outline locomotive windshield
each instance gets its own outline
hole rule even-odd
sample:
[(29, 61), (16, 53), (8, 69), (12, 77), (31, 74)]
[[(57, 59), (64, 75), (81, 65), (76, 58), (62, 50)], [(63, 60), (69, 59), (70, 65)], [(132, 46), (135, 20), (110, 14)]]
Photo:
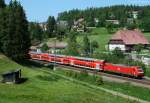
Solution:
[(143, 68), (138, 68), (138, 72), (140, 73), (144, 73), (144, 72)]

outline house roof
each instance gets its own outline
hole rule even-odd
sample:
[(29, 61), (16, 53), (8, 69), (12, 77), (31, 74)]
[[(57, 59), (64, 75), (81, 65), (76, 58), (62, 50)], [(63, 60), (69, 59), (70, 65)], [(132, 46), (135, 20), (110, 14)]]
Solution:
[(139, 44), (150, 44), (148, 40), (144, 37), (144, 35), (141, 31), (136, 29), (137, 30), (121, 30), (116, 33), (112, 36), (111, 40), (123, 40), (124, 43), (128, 45)]
[(30, 48), (31, 50), (35, 50), (39, 47), (37, 46), (31, 46)]
[[(69, 45), (65, 42), (61, 42), (58, 41), (54, 42), (47, 42), (48, 47), (51, 48), (59, 48), (60, 49), (65, 48)], [(41, 46), (39, 47), (42, 47), (43, 43), (39, 45)]]
[(114, 20), (109, 19), (111, 20), (107, 20), (105, 21), (115, 22), (119, 22), (119, 20), (113, 19)]

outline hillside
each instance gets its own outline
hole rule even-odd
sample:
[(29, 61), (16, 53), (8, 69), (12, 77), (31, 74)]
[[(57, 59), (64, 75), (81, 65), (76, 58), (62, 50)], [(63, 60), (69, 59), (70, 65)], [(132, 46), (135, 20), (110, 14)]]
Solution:
[[(114, 30), (112, 34), (110, 34), (108, 33), (106, 28), (101, 28), (103, 27), (99, 28), (95, 28), (91, 29), (91, 32), (86, 34), (88, 34), (88, 39), (89, 37), (90, 42), (95, 41), (97, 41), (99, 45), (99, 48), (96, 49), (96, 53), (97, 52), (107, 51), (107, 48), (109, 40), (112, 36), (117, 30)], [(77, 38), (77, 45), (78, 43), (81, 47), (83, 45), (83, 41), (84, 35), (85, 33), (78, 33)], [(144, 36), (149, 40), (150, 43), (150, 32), (146, 32), (145, 34), (144, 32)], [(54, 38), (50, 38), (46, 41), (49, 42), (53, 43), (55, 41)], [(69, 38), (65, 38), (64, 37), (63, 42), (67, 43), (67, 39)]]
[[(107, 44), (112, 35), (113, 34), (108, 34), (106, 29), (104, 28), (96, 28), (92, 29), (92, 30), (90, 34), (92, 34), (87, 37), (90, 39), (90, 42), (95, 41), (97, 41), (99, 45), (99, 48), (95, 51), (99, 52), (100, 51), (104, 51), (107, 49), (105, 47)], [(82, 36), (79, 35), (77, 39), (78, 43), (79, 44), (83, 44), (83, 37), (85, 36), (81, 35)]]
[[(89, 41), (93, 41), (94, 40), (98, 42), (99, 46), (99, 48), (95, 51), (99, 52), (102, 51), (106, 51), (106, 48), (108, 44), (108, 42), (111, 37), (115, 32), (115, 30), (113, 34), (109, 34), (106, 29), (107, 28), (96, 28), (92, 29), (92, 30), (88, 38), (91, 40)], [(78, 43), (79, 44), (83, 44), (83, 35), (79, 35), (77, 39)], [(144, 33), (145, 37), (150, 41), (150, 33)]]
[(106, 21), (109, 20), (115, 20), (119, 21), (119, 27), (123, 27), (126, 26), (124, 25), (129, 26), (132, 22), (133, 24), (134, 18), (136, 22), (135, 25), (140, 28), (145, 30), (146, 31), (150, 31), (149, 26), (150, 21), (149, 16), (150, 12), (149, 11), (150, 6), (144, 6), (122, 5), (117, 5), (115, 6), (103, 7), (95, 8), (93, 7), (81, 10), (79, 9), (75, 9), (67, 11), (65, 11), (61, 13), (59, 13), (58, 18), (58, 20), (64, 20), (69, 22), (69, 25), (71, 25), (74, 20), (77, 20), (82, 17), (83, 18), (84, 18), (87, 24), (87, 26), (91, 27), (95, 26), (100, 27), (105, 27), (106, 25)]
[(1, 100), (0, 98), (0, 103), (47, 103), (111, 103), (116, 103), (117, 100), (117, 103), (132, 103), (131, 101), (123, 99), (119, 97), (114, 96), (104, 92), (95, 90), (82, 85), (71, 82), (56, 76), (39, 70), (40, 69), (45, 69), (43, 68), (32, 67), (22, 66), (8, 59), (4, 56), (1, 55), (0, 58), (0, 74), (4, 72), (12, 69), (21, 68), (23, 73), (23, 77), (27, 77), (29, 79), (25, 83), (17, 85), (12, 85), (4, 84), (0, 83), (0, 94)]

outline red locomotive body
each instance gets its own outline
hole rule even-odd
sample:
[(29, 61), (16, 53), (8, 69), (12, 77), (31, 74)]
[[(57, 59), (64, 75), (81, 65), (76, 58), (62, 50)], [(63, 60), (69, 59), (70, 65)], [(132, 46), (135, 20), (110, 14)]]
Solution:
[(117, 65), (105, 62), (106, 61), (94, 59), (88, 58), (74, 57), (70, 56), (58, 55), (40, 53), (30, 52), (29, 54), (31, 58), (32, 59), (41, 60), (51, 62), (55, 62), (61, 64), (73, 66), (86, 68), (94, 70), (105, 71), (116, 73), (130, 75), (136, 77), (142, 77), (144, 76), (144, 72), (143, 71), (140, 67), (136, 66), (131, 66)]
[(106, 63), (104, 67), (104, 71), (107, 71), (116, 73), (129, 75), (137, 77), (139, 76), (143, 76), (144, 73), (142, 69), (139, 68), (141, 67), (136, 66), (132, 67), (131, 65), (131, 67), (122, 65), (117, 65), (109, 63)]

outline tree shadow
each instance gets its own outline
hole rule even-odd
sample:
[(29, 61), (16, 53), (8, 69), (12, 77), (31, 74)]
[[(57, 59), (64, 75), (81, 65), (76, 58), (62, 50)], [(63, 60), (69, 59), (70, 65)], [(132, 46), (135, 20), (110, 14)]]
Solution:
[(50, 62), (36, 60), (26, 60), (20, 63), (19, 64), (25, 67), (35, 70), (37, 70), (41, 68), (45, 67), (50, 70), (53, 70), (54, 66), (55, 65), (48, 63)]

